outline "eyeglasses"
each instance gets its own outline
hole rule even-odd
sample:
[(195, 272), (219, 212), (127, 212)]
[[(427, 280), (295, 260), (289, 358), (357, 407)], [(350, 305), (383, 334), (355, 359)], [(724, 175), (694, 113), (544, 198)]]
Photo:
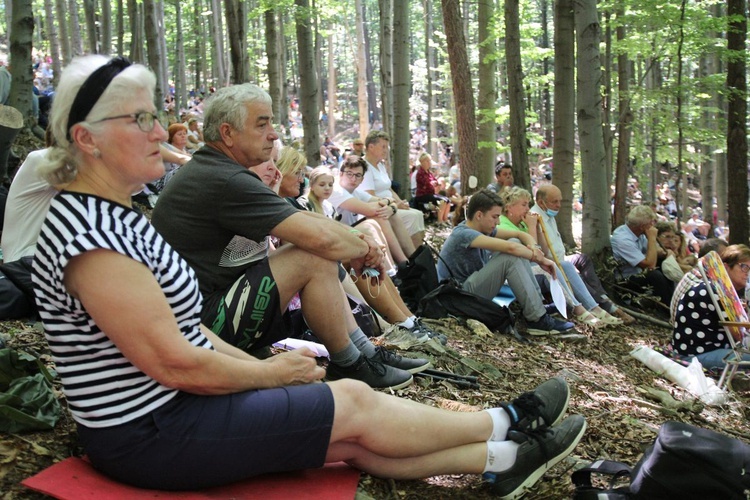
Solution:
[(749, 265), (745, 263), (739, 263), (738, 265), (743, 273), (748, 274), (750, 274), (750, 265)]
[(359, 173), (355, 173), (351, 171), (344, 171), (343, 174), (350, 178), (357, 179), (361, 179), (365, 176), (363, 174)]
[(91, 123), (97, 123), (110, 120), (125, 118), (130, 118), (134, 119), (140, 130), (147, 133), (153, 130), (158, 117), (154, 113), (144, 111), (137, 113), (127, 114), (104, 118)]

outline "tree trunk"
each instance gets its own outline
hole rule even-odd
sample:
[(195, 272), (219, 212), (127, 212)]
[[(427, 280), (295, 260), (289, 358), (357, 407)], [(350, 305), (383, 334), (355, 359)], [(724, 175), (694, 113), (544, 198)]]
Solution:
[(370, 38), (368, 27), (367, 2), (362, 2), (362, 17), (364, 21), (363, 29), (364, 37), (367, 84), (368, 109), (370, 113), (369, 122), (371, 123), (380, 120), (377, 104), (377, 95), (375, 83), (374, 70), (372, 62)]
[(472, 188), (469, 181), (471, 176), (477, 176), (477, 139), (475, 109), (468, 58), (464, 36), (463, 27), (458, 0), (442, 0), (443, 18), (451, 72), (457, 127), (458, 148), (460, 152), (461, 194), (468, 195), (474, 192), (479, 186)]
[(378, 0), (380, 12), (380, 67), (382, 114), (383, 130), (390, 134), (392, 133), (394, 117), (393, 98), (393, 34), (392, 30), (393, 24), (393, 7), (392, 0)]
[(62, 69), (61, 60), (61, 52), (60, 41), (55, 23), (55, 18), (53, 0), (45, 0), (44, 2), (46, 23), (47, 23), (47, 34), (49, 39), (52, 61), (53, 80), (50, 82), (55, 89), (59, 80), (59, 75)]
[(289, 122), (289, 93), (287, 75), (287, 56), (288, 52), (287, 45), (287, 39), (284, 33), (285, 16), (285, 12), (280, 11), (278, 14), (277, 26), (277, 30), (279, 53), (279, 76), (281, 81), (280, 114), (279, 122), (285, 124), (288, 128)]
[(68, 9), (67, 16), (69, 20), (71, 42), (72, 54), (74, 56), (82, 55), (84, 53), (83, 49), (81, 33), (78, 12), (78, 6), (75, 0), (68, 0)]
[(145, 62), (145, 57), (143, 51), (144, 39), (143, 16), (143, 4), (134, 0), (128, 0), (128, 6), (131, 34), (130, 59), (134, 62), (141, 63)]
[(357, 73), (357, 98), (359, 122), (359, 137), (364, 138), (369, 132), (369, 116), (367, 92), (366, 56), (364, 32), (364, 20), (361, 0), (355, 0), (355, 17), (357, 44), (356, 69)]
[(100, 32), (101, 40), (100, 49), (103, 55), (110, 55), (112, 51), (112, 14), (110, 0), (102, 0), (101, 29), (101, 34)]
[[(282, 97), (281, 94), (281, 77), (279, 65), (279, 55), (278, 36), (276, 22), (276, 14), (275, 10), (271, 8), (264, 12), (266, 54), (268, 63), (267, 66), (267, 73), (269, 81), (269, 93), (272, 99), (272, 108), (275, 120), (280, 120), (281, 116)], [(289, 124), (279, 121), (280, 124), (286, 127)]]
[(606, 11), (603, 16), (605, 20), (605, 36), (604, 77), (603, 115), (603, 138), (604, 142), (606, 178), (608, 183), (611, 181), (612, 177), (614, 135), (611, 128), (612, 120), (611, 114), (613, 107), (612, 101), (614, 93), (612, 86), (612, 68), (613, 64), (612, 49), (612, 39), (611, 16), (609, 11)]
[[(60, 34), (62, 58), (62, 65), (64, 66), (68, 64), (72, 58), (72, 51), (70, 38), (68, 35), (68, 28), (67, 21), (65, 0), (55, 0), (55, 7), (57, 22)], [(59, 81), (59, 72), (56, 68), (54, 77), (55, 81)]]
[(523, 77), (523, 71), (520, 46), (519, 0), (505, 0), (505, 25), (506, 31), (505, 46), (508, 81), (508, 100), (510, 115), (510, 137), (513, 171), (516, 184), (526, 189), (531, 190), (529, 166), (527, 149), (528, 145), (526, 134)]
[[(727, 192), (728, 190), (726, 152), (722, 151), (714, 154), (715, 174), (715, 188), (718, 220), (728, 221), (728, 207)], [(718, 111), (713, 113), (713, 120), (712, 129), (719, 131), (719, 117), (725, 110), (726, 105), (721, 92), (714, 92), (712, 100), (713, 108)], [(724, 70), (721, 56), (718, 49), (712, 54), (714, 74), (721, 74)], [(721, 4), (716, 4), (712, 6), (712, 14), (714, 18), (723, 18), (723, 10)]]
[(213, 16), (208, 16), (212, 43), (211, 45), (212, 53), (213, 76), (215, 84), (220, 87), (225, 85), (225, 77), (226, 73), (224, 61), (225, 57), (223, 38), (221, 14), (221, 6), (218, 0), (211, 0), (211, 7), (213, 12)]
[(409, 99), (411, 87), (410, 54), (410, 29), (409, 2), (397, 1), (393, 5), (393, 98), (394, 114), (393, 129), (391, 136), (392, 179), (398, 182), (403, 188), (400, 196), (406, 198), (410, 197), (409, 180), (409, 173), (410, 131), (409, 127), (410, 115), (410, 104)]
[(601, 64), (599, 50), (601, 31), (599, 24), (595, 0), (578, 0), (575, 4), (575, 14), (577, 37), (577, 67), (578, 71), (577, 84), (577, 111), (580, 142), (583, 195), (584, 199), (582, 249), (584, 253), (594, 255), (609, 246), (610, 228), (610, 211), (609, 188), (606, 176), (604, 146), (602, 128), (601, 108), (602, 98), (600, 90), (601, 80)]
[(727, 176), (734, 181), (728, 184), (729, 221), (729, 243), (734, 244), (747, 244), (750, 237), (749, 229), (747, 168), (748, 164), (747, 121), (747, 93), (745, 51), (747, 31), (746, 4), (744, 0), (727, 0), (727, 16), (729, 23), (727, 34), (727, 48), (733, 56), (729, 58), (727, 67), (728, 109), (727, 158)]
[(328, 86), (327, 90), (328, 104), (328, 135), (333, 140), (336, 130), (336, 110), (338, 105), (337, 100), (337, 80), (335, 58), (335, 38), (332, 29), (328, 36)]
[(31, 57), (34, 24), (34, 20), (31, 0), (12, 0), (12, 21), (10, 45), (10, 61), (12, 73), (12, 81), (8, 100), (8, 104), (19, 111), (24, 118), (25, 126), (29, 128), (36, 124), (36, 120), (32, 113), (33, 87), (33, 69), (30, 63)]
[[(626, 209), (627, 182), (629, 175), (628, 169), (630, 162), (630, 152), (631, 126), (633, 119), (630, 107), (629, 84), (630, 77), (628, 56), (624, 51), (618, 55), (618, 121), (617, 126), (618, 144), (615, 183), (616, 183), (614, 214), (614, 226), (616, 227), (625, 223)], [(625, 26), (617, 26), (617, 38), (620, 43), (626, 40)], [(611, 179), (607, 177), (608, 185)]]
[(436, 108), (436, 98), (434, 90), (435, 80), (434, 70), (435, 66), (435, 51), (432, 45), (433, 25), (433, 17), (432, 4), (431, 0), (423, 0), (423, 4), (425, 19), (425, 39), (426, 83), (427, 93), (426, 97), (427, 103), (427, 148), (434, 161), (439, 161), (438, 154), (438, 148), (436, 124), (436, 120), (434, 116)]
[(123, 0), (116, 0), (117, 10), (116, 26), (117, 34), (117, 38), (116, 53), (121, 55), (125, 53), (124, 46), (124, 35), (125, 31), (124, 16), (124, 5)]
[(575, 40), (573, 6), (572, 0), (559, 0), (555, 2), (554, 65), (554, 103), (553, 182), (561, 191), (562, 201), (560, 212), (557, 217), (557, 223), (560, 234), (566, 246), (574, 248), (575, 242), (572, 230), (572, 216), (575, 149), (575, 109), (576, 105), (575, 78)]
[(176, 26), (176, 55), (175, 88), (175, 103), (177, 109), (187, 108), (188, 92), (187, 88), (186, 65), (186, 61), (184, 44), (182, 15), (181, 4), (179, 0), (175, 0)]
[[(170, 77), (168, 65), (165, 27), (164, 24), (165, 20), (164, 9), (164, 0), (156, 0), (155, 6), (156, 20), (156, 25), (160, 50), (160, 56), (159, 73), (156, 74), (161, 80), (161, 87), (164, 93), (163, 98), (171, 92), (170, 85)], [(178, 118), (179, 118), (179, 108), (175, 110)]]
[(298, 51), (300, 86), (299, 91), (300, 105), (304, 134), (304, 147), (308, 165), (315, 167), (320, 164), (320, 148), (321, 144), (318, 123), (318, 80), (315, 66), (314, 47), (311, 26), (311, 17), (308, 0), (295, 0), (295, 20)]
[(88, 53), (95, 54), (100, 53), (97, 36), (96, 19), (96, 0), (83, 0), (86, 28), (87, 33)]
[(496, 77), (496, 52), (492, 38), (494, 30), (494, 16), (495, 4), (494, 0), (479, 0), (477, 13), (478, 25), (479, 47), (478, 94), (477, 103), (480, 115), (477, 134), (479, 146), (477, 162), (478, 186), (483, 187), (493, 181), (496, 158), (496, 118), (497, 100)]
[[(542, 73), (545, 79), (542, 89), (542, 110), (540, 117), (541, 132), (548, 145), (553, 144), (552, 125), (552, 112), (551, 105), (550, 86), (547, 82), (547, 77), (549, 73), (550, 57), (545, 57), (542, 62)], [(541, 15), (542, 41), (541, 45), (543, 49), (549, 49), (548, 3), (547, 0), (542, 0), (540, 4)]]
[(157, 83), (155, 91), (155, 97), (160, 105), (166, 94), (164, 84), (161, 77), (163, 73), (161, 65), (162, 61), (161, 50), (161, 44), (159, 43), (155, 0), (143, 0), (143, 5), (145, 16), (145, 21), (144, 25), (147, 50), (148, 64), (157, 77)]
[(226, 13), (228, 37), (230, 45), (231, 75), (231, 83), (238, 84), (248, 81), (249, 73), (249, 65), (247, 41), (247, 24), (246, 2), (242, 0), (224, 0)]

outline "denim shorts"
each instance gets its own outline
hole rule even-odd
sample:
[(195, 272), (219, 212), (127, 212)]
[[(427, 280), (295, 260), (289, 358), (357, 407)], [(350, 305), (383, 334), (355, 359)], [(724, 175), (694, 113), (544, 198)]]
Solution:
[(227, 484), (260, 474), (323, 467), (328, 448), (334, 415), (334, 399), (329, 387), (323, 383), (252, 391), (220, 396), (201, 396), (182, 392), (163, 406), (145, 416), (119, 426), (94, 428), (78, 425), (79, 437), (93, 465), (102, 472), (117, 481), (143, 488), (169, 490), (192, 490)]

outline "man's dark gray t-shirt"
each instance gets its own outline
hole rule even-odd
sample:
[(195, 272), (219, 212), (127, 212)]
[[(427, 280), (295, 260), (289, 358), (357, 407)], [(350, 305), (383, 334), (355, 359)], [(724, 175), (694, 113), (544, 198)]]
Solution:
[(224, 292), (251, 266), (267, 257), (267, 239), (272, 229), (298, 211), (263, 183), (255, 174), (214, 148), (205, 146), (194, 154), (192, 159), (180, 168), (161, 193), (152, 215), (152, 224), (164, 238), (194, 269), (205, 301), (215, 294)]
[[(437, 268), (439, 280), (444, 280), (452, 277), (462, 284), (473, 273), (480, 270), (489, 260), (492, 256), (492, 252), (484, 249), (470, 247), (471, 243), (479, 236), (484, 234), (467, 226), (465, 221), (454, 228), (451, 234), (444, 244), (441, 250)], [(490, 236), (494, 236), (494, 230)]]

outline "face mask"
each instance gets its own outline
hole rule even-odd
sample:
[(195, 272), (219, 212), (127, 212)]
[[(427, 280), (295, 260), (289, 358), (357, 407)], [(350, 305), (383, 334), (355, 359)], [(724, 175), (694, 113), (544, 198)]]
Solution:
[(559, 212), (559, 211), (547, 208), (546, 210), (546, 214), (549, 216), (554, 218)]

